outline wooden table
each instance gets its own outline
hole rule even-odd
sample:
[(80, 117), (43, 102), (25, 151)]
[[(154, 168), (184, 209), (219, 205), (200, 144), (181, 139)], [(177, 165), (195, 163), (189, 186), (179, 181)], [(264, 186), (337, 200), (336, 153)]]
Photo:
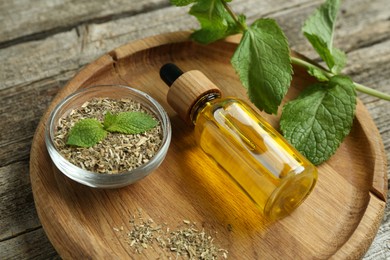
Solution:
[[(0, 0), (0, 110), (1, 118), (0, 147), (0, 259), (37, 259), (60, 258), (47, 238), (36, 213), (29, 176), (29, 156), (33, 135), (40, 118), (57, 92), (85, 65), (114, 48), (134, 40), (162, 33), (197, 28), (197, 22), (186, 13), (188, 9), (171, 7), (168, 0), (108, 0), (85, 1), (18, 0), (12, 1)], [(390, 94), (390, 11), (387, 0), (344, 0), (336, 28), (335, 45), (348, 53), (349, 61), (344, 72), (352, 77), (355, 81)], [(275, 18), (283, 29), (289, 40), (291, 48), (313, 59), (318, 58), (300, 32), (304, 19), (323, 1), (304, 0), (284, 1), (236, 0), (231, 4), (234, 11), (246, 13), (249, 22), (264, 16)], [(381, 134), (388, 159), (390, 159), (390, 103), (364, 94), (358, 95), (368, 109)], [(365, 255), (365, 259), (390, 259), (390, 208), (386, 207), (384, 220), (375, 239)], [(390, 178), (389, 167), (387, 173)]]

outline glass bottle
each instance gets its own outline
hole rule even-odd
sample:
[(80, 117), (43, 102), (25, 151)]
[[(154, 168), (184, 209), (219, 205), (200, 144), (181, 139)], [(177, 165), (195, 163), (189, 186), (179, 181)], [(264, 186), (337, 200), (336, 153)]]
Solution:
[(219, 164), (241, 189), (257, 206), (268, 219), (275, 220), (284, 217), (289, 214), (300, 205), (313, 189), (317, 179), (317, 169), (293, 147), (270, 125), (264, 119), (242, 100), (233, 97), (221, 98), (221, 91), (200, 71), (194, 70), (183, 73), (176, 65), (168, 63), (161, 68), (160, 75), (164, 82), (170, 87), (167, 97), (167, 101), (172, 107), (186, 122), (195, 126), (195, 136), (202, 150)]

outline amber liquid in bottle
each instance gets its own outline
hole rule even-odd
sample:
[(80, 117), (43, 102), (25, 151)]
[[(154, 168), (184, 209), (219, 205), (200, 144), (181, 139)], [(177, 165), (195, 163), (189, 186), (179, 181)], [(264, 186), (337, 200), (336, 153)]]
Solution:
[(160, 71), (161, 78), (171, 87), (168, 93), (168, 102), (187, 123), (195, 125), (195, 136), (202, 150), (213, 159), (224, 169), (226, 173), (257, 206), (267, 218), (274, 220), (279, 219), (289, 214), (300, 205), (312, 190), (317, 180), (317, 169), (293, 147), (271, 126), (258, 114), (243, 101), (235, 98), (220, 98), (221, 94), (219, 89), (199, 71), (191, 71), (184, 73), (173, 64), (165, 64)]
[(278, 219), (287, 215), (300, 205), (313, 188), (317, 178), (317, 173), (315, 167), (284, 140), (284, 138), (261, 117), (242, 101), (234, 98), (216, 99), (208, 102), (200, 109), (194, 118), (196, 138), (204, 152), (214, 159), (264, 213), (270, 219)]

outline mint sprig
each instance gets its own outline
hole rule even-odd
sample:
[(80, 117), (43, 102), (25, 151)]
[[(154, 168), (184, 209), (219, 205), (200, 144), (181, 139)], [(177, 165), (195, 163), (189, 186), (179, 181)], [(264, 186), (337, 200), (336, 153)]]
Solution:
[(157, 126), (158, 122), (150, 115), (142, 112), (130, 111), (132, 112), (122, 112), (114, 115), (109, 112), (106, 113), (103, 124), (95, 119), (83, 119), (79, 121), (70, 129), (67, 140), (67, 145), (83, 147), (90, 147), (100, 142), (107, 136), (108, 132), (116, 132), (126, 134), (139, 134), (150, 130)]
[(271, 19), (258, 19), (252, 25), (248, 26), (244, 15), (236, 15), (228, 5), (231, 0), (171, 0), (172, 5), (181, 6), (193, 4), (189, 12), (200, 21), (201, 28), (193, 33), (191, 38), (200, 43), (206, 44), (239, 32), (243, 34), (240, 42), (231, 60), (233, 66), (238, 74), (243, 85), (247, 90), (248, 97), (260, 110), (276, 114), (283, 98), (290, 86), (292, 75), (291, 63), (306, 68), (309, 74), (318, 79), (318, 83), (308, 87), (298, 98), (287, 103), (283, 109), (280, 123), (282, 132), (286, 138), (290, 142), (314, 164), (319, 164), (327, 160), (337, 149), (352, 127), (356, 104), (356, 95), (355, 90), (390, 101), (390, 95), (369, 88), (354, 82), (349, 78), (340, 74), (346, 63), (346, 54), (333, 46), (335, 24), (340, 5), (340, 0), (326, 0), (306, 21), (303, 28), (303, 33), (329, 69), (324, 69), (305, 60), (289, 56), (289, 51), (287, 39), (275, 21)]
[(237, 33), (242, 32), (243, 36), (238, 47), (233, 56), (231, 62), (240, 77), (250, 99), (259, 109), (267, 112), (276, 114), (279, 106), (290, 85), (292, 70), (290, 62), (289, 49), (287, 40), (284, 34), (276, 22), (272, 19), (259, 19), (250, 26), (246, 25), (246, 20), (244, 15), (235, 15), (227, 3), (232, 1), (218, 0), (206, 0), (184, 1), (171, 0), (172, 4), (179, 6), (193, 3), (189, 13), (197, 18), (201, 25), (201, 29), (195, 31), (190, 37), (199, 43), (206, 44), (218, 40)]
[(325, 62), (329, 69), (329, 73), (317, 67), (313, 66), (308, 67), (308, 73), (315, 77), (322, 83), (311, 85), (294, 100), (287, 102), (283, 109), (280, 122), (280, 126), (285, 138), (313, 163), (317, 165), (325, 161), (333, 155), (341, 143), (350, 131), (355, 113), (356, 103), (356, 97), (355, 86), (352, 80), (346, 76), (337, 76), (346, 64), (346, 55), (340, 50), (333, 47), (333, 38), (336, 18), (340, 4), (340, 0), (327, 0), (306, 20), (303, 28), (303, 32), (305, 36), (319, 55)]

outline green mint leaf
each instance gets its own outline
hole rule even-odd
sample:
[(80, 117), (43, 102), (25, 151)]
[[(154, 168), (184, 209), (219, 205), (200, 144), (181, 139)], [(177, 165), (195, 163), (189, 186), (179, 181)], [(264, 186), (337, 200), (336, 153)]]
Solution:
[(170, 0), (170, 2), (172, 5), (179, 6), (185, 6), (190, 4), (198, 0)]
[(329, 159), (335, 152), (343, 140), (349, 133), (353, 122), (356, 104), (356, 99), (355, 86), (350, 78), (342, 76), (335, 76), (325, 83), (318, 83), (311, 86), (304, 90), (297, 99), (289, 102), (284, 106), (281, 118), (280, 125), (282, 131), (286, 139), (299, 151), (310, 160), (313, 164), (317, 165)]
[(250, 99), (259, 109), (269, 113), (277, 113), (278, 108), (290, 85), (292, 77), (292, 70), (288, 44), (285, 36), (283, 32), (275, 21), (271, 19), (259, 19), (252, 24), (244, 33), (240, 43), (235, 52), (231, 61), (243, 84), (247, 89), (248, 95)]
[(90, 147), (96, 144), (102, 140), (106, 137), (107, 133), (103, 128), (102, 124), (98, 120), (94, 119), (82, 119), (75, 124), (71, 129), (68, 136), (67, 143), (68, 145), (72, 145), (82, 147)]
[(339, 74), (345, 66), (347, 62), (347, 57), (345, 53), (342, 50), (335, 48), (332, 49), (332, 54), (334, 62), (334, 66), (331, 68), (330, 68), (332, 73), (337, 74)]
[(233, 34), (240, 32), (240, 26), (245, 23), (245, 16), (242, 15), (238, 17), (239, 24), (237, 23), (225, 8), (224, 4), (230, 1), (218, 0), (198, 0), (190, 9), (189, 13), (197, 18), (202, 28), (194, 32), (191, 36), (191, 38), (198, 42), (203, 44), (207, 44), (226, 37)]
[(145, 132), (155, 127), (158, 123), (152, 116), (142, 112), (123, 112), (116, 115), (113, 115), (109, 113), (106, 114), (104, 122), (105, 129), (110, 132), (117, 132), (127, 134), (136, 134), (140, 133)]
[(326, 63), (328, 67), (333, 73), (338, 74), (342, 69), (345, 65), (346, 61), (346, 57), (344, 53), (340, 50), (333, 48), (333, 38), (335, 22), (339, 8), (340, 4), (340, 0), (328, 0), (318, 8), (313, 15), (312, 15), (306, 20), (304, 25), (303, 30), (305, 37), (309, 40), (311, 44), (320, 56)]
[(104, 128), (104, 129), (108, 129), (110, 126), (114, 124), (117, 119), (117, 116), (116, 116), (112, 114), (108, 111), (105, 115), (103, 124)]
[(325, 82), (329, 80), (325, 73), (320, 69), (316, 67), (312, 67), (314, 66), (308, 68), (308, 73), (314, 77), (319, 81), (321, 82)]

